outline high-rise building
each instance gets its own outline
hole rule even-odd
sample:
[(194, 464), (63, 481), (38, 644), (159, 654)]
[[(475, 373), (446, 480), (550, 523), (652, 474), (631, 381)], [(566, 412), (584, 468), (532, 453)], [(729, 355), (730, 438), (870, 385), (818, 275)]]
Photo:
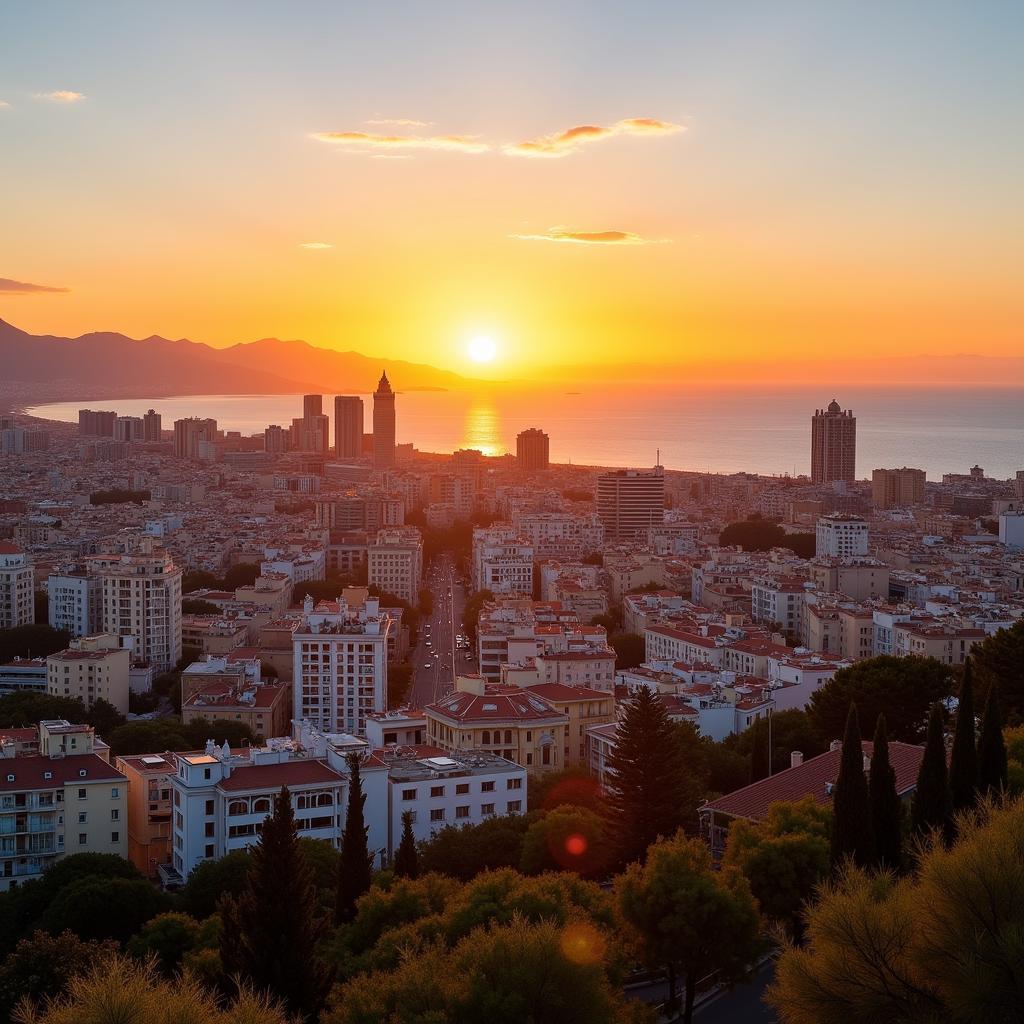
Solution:
[(334, 401), (334, 424), (335, 454), (337, 458), (352, 459), (361, 457), (362, 452), (362, 443), (364, 424), (363, 400), (357, 396), (337, 395)]
[(868, 555), (869, 524), (859, 516), (844, 514), (834, 514), (819, 518), (816, 525), (816, 557), (825, 556), (835, 558), (858, 558)]
[(549, 436), (543, 431), (537, 428), (530, 428), (521, 432), (517, 436), (517, 462), (519, 469), (528, 472), (546, 470), (549, 466)]
[(210, 445), (216, 440), (217, 430), (217, 421), (211, 418), (207, 419), (190, 417), (174, 421), (174, 453), (178, 458), (196, 459), (200, 457), (202, 444)]
[(856, 477), (856, 419), (851, 410), (842, 410), (837, 401), (833, 400), (825, 410), (817, 409), (812, 418), (811, 476), (813, 483), (826, 484), (838, 481), (854, 481)]
[(51, 574), (48, 579), (47, 586), (49, 623), (53, 628), (68, 631), (74, 638), (100, 632), (102, 617), (102, 586), (100, 578), (77, 568), (66, 572)]
[(628, 469), (614, 471), (599, 475), (597, 483), (597, 511), (604, 528), (605, 540), (620, 540), (632, 537), (662, 523), (664, 519), (665, 495), (665, 483), (663, 467), (657, 465), (653, 470), (647, 471)]
[(376, 391), (373, 396), (373, 458), (375, 468), (386, 468), (394, 465), (396, 432), (395, 423), (395, 396), (385, 372), (381, 377)]
[(149, 409), (143, 417), (143, 426), (144, 440), (147, 442), (158, 442), (162, 440), (162, 416), (153, 409)]
[(899, 469), (874, 469), (872, 475), (872, 497), (874, 506), (881, 509), (904, 508), (924, 504), (925, 470), (904, 467)]
[(27, 556), (21, 548), (7, 540), (0, 539), (0, 630), (34, 623), (34, 569)]
[(118, 416), (115, 425), (115, 440), (126, 442), (140, 442), (144, 440), (144, 423), (142, 417), (132, 416)]
[(264, 443), (265, 451), (279, 453), (289, 450), (290, 444), (290, 432), (285, 428), (278, 425), (269, 425), (264, 432)]
[(115, 426), (118, 415), (113, 411), (96, 411), (82, 408), (79, 412), (79, 435), (87, 436), (113, 437), (115, 433)]
[(318, 394), (303, 395), (303, 419), (309, 419), (315, 416), (322, 415), (322, 396)]

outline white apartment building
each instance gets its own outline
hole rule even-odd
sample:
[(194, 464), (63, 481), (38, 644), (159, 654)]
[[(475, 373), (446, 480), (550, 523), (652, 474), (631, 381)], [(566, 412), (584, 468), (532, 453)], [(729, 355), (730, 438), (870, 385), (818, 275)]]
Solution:
[(75, 639), (68, 649), (50, 655), (47, 659), (47, 693), (54, 696), (80, 700), (88, 709), (97, 700), (102, 699), (114, 706), (123, 715), (128, 714), (131, 650), (120, 647), (120, 638), (112, 634), (99, 634)]
[(755, 580), (751, 587), (751, 618), (756, 622), (780, 625), (786, 633), (798, 635), (802, 632), (805, 602), (807, 588), (803, 580), (772, 577)]
[(7, 540), (0, 540), (0, 629), (12, 628), (34, 623), (34, 569), (27, 556), (21, 548)]
[(398, 527), (379, 530), (375, 540), (367, 549), (368, 569), (368, 583), (411, 604), (416, 604), (422, 580), (423, 564), (422, 538), (419, 530), (414, 527)]
[(100, 554), (88, 557), (88, 571), (99, 576), (102, 582), (102, 632), (132, 637), (133, 659), (151, 664), (156, 673), (170, 670), (181, 657), (181, 585), (182, 573), (165, 550), (154, 545), (151, 538), (141, 538), (135, 551)]
[(380, 608), (378, 598), (368, 598), (359, 608), (352, 608), (344, 599), (315, 605), (307, 596), (301, 623), (293, 635), (293, 683), (294, 719), (308, 721), (324, 732), (365, 734), (367, 715), (385, 710), (387, 702), (387, 651), (389, 636), (397, 627), (396, 620)]
[(91, 726), (73, 725), (60, 719), (38, 722), (38, 754), (17, 754), (17, 744), (0, 744), (0, 893), (40, 877), (47, 868), (66, 855), (89, 852), (128, 856), (126, 776), (109, 763), (109, 747), (97, 740)]
[(49, 624), (56, 629), (66, 630), (74, 637), (89, 635), (100, 632), (102, 619), (102, 583), (99, 577), (79, 570), (50, 574), (47, 584)]
[(1016, 549), (1024, 549), (1024, 513), (1017, 511), (1003, 512), (999, 517), (999, 541), (1008, 547)]
[(519, 594), (531, 596), (533, 589), (534, 547), (528, 540), (518, 535), (514, 529), (508, 526), (487, 527), (473, 530), (472, 569), (472, 585), (475, 590), (489, 590), (495, 594)]
[(565, 512), (520, 512), (513, 516), (513, 528), (517, 535), (527, 540), (533, 546), (535, 558), (559, 557), (581, 557), (601, 550), (604, 542), (604, 526), (596, 513), (584, 514)]
[(846, 558), (863, 557), (868, 554), (868, 523), (860, 517), (846, 514), (836, 514), (819, 518), (816, 527), (816, 557), (827, 556), (835, 558)]

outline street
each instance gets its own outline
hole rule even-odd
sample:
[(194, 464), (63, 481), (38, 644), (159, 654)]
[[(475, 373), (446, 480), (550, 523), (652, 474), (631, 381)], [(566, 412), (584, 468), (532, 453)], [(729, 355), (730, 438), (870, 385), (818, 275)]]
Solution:
[(456, 635), (464, 632), (462, 618), (466, 594), (465, 588), (458, 584), (454, 564), (450, 556), (441, 554), (424, 575), (424, 586), (430, 589), (435, 600), (431, 616), (424, 616), (420, 625), (419, 642), (412, 655), (414, 669), (409, 698), (410, 706), (420, 708), (437, 700), (453, 687), (456, 671), (472, 671), (476, 661), (465, 658), (465, 651), (456, 647)]
[[(694, 1018), (704, 1024), (777, 1024), (778, 1019), (773, 1009), (763, 1002), (763, 996), (774, 975), (774, 959), (770, 958), (759, 967), (750, 981), (731, 990), (722, 990), (706, 996), (698, 995), (698, 1000), (694, 1008)], [(668, 997), (668, 989), (666, 981), (658, 980), (647, 984), (629, 987), (627, 997), (649, 1003), (659, 1003)]]

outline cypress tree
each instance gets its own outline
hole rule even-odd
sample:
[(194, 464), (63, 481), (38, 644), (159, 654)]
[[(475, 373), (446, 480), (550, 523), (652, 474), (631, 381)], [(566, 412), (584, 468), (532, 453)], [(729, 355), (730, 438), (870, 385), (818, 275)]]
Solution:
[(890, 762), (885, 715), (879, 715), (876, 724), (870, 768), (869, 791), (877, 867), (898, 872), (902, 864), (902, 822), (903, 806), (896, 789), (895, 773)]
[(418, 877), (419, 872), (418, 863), (418, 857), (415, 840), (412, 829), (412, 815), (410, 811), (404, 811), (401, 817), (402, 823), (402, 833), (399, 845), (397, 849), (394, 864), (394, 872), (396, 876), (414, 879)]
[(315, 953), (326, 926), (319, 914), (312, 867), (307, 862), (298, 841), (289, 791), (284, 787), (275, 800), (274, 812), (265, 820), (259, 840), (253, 848), (245, 888), (236, 896), (224, 896), (217, 907), (222, 919), (220, 953), (225, 975), (238, 977), (258, 991), (265, 991), (284, 1004), (289, 1012), (306, 1021), (314, 1021), (325, 1001), (332, 975)]
[(953, 809), (959, 811), (973, 806), (977, 798), (978, 770), (975, 731), (976, 727), (974, 709), (972, 664), (969, 657), (965, 662), (950, 763), (950, 786)]
[(347, 758), (350, 788), (340, 857), (335, 914), (336, 924), (351, 921), (356, 915), (356, 900), (370, 888), (372, 875), (372, 859), (368, 849), (368, 830), (364, 821), (364, 806), (366, 797), (362, 790), (359, 756), (350, 753)]
[(751, 727), (754, 730), (752, 740), (750, 781), (755, 782), (768, 777), (770, 773), (770, 755), (768, 739), (769, 735), (767, 719), (760, 719)]
[(937, 701), (932, 707), (929, 719), (926, 746), (919, 770), (915, 793), (913, 798), (912, 821), (914, 831), (922, 835), (939, 828), (948, 842), (951, 835), (952, 815), (952, 804), (947, 767), (941, 706)]
[(874, 861), (874, 844), (868, 786), (864, 771), (862, 742), (856, 705), (851, 704), (848, 714), (842, 749), (839, 773), (833, 789), (833, 825), (831, 841), (831, 862), (837, 868), (846, 858), (850, 858), (859, 866), (869, 867)]
[(659, 698), (646, 687), (640, 687), (628, 703), (617, 728), (615, 748), (608, 760), (607, 804), (609, 834), (621, 864), (644, 860), (648, 847), (660, 837), (671, 837), (687, 822), (695, 819), (697, 803), (703, 794), (703, 785), (695, 767), (687, 765), (680, 731), (683, 727), (672, 722)]
[(1007, 786), (1008, 774), (1007, 754), (1002, 731), (1002, 723), (997, 688), (994, 682), (989, 688), (984, 711), (978, 749), (979, 791), (982, 796), (997, 795), (1003, 792)]

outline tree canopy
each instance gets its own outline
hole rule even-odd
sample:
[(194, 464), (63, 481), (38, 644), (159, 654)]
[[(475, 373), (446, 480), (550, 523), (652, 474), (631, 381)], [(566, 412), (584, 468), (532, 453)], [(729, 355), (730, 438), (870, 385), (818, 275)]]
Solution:
[(1024, 620), (1019, 620), (1012, 627), (998, 631), (972, 647), (971, 656), (975, 670), (975, 682), (979, 706), (984, 707), (990, 685), (996, 684), (999, 688), (1003, 716), (1010, 725), (1024, 724)]

